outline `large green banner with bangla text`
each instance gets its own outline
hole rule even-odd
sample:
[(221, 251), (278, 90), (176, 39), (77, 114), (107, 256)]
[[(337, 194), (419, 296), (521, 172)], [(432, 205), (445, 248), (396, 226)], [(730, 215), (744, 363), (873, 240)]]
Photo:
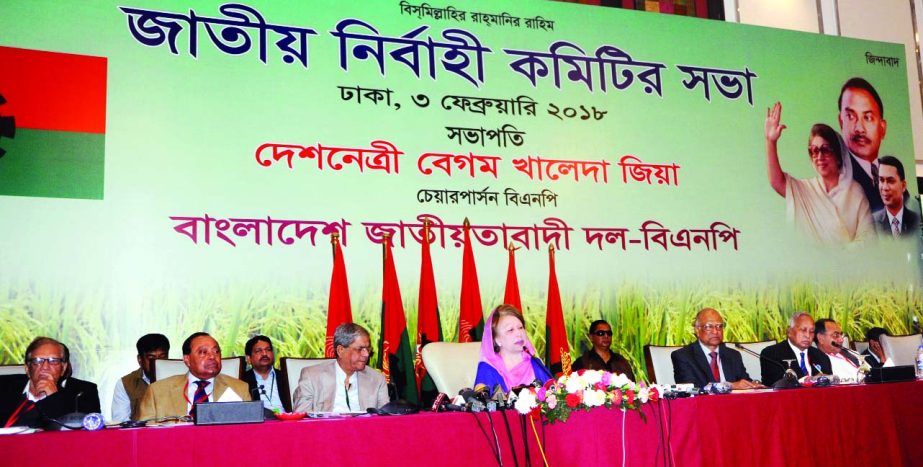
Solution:
[[(217, 336), (225, 354), (240, 354), (248, 336), (263, 333), (275, 339), (277, 355), (322, 356), (333, 234), (343, 245), (355, 319), (379, 336), (383, 237), (390, 234), (411, 336), (415, 334), (422, 227), (429, 222), (443, 331), (448, 340), (457, 336), (463, 222), (468, 218), (486, 313), (503, 299), (508, 247), (515, 248), (526, 325), (539, 351), (543, 350), (549, 248), (553, 248), (572, 354), (580, 354), (588, 322), (603, 316), (613, 324), (615, 345), (643, 376), (642, 345), (684, 343), (694, 339), (689, 322), (700, 307), (713, 306), (726, 316), (728, 341), (782, 337), (789, 313), (799, 309), (839, 320), (852, 339), (877, 323), (903, 333), (920, 306), (919, 213), (903, 46), (666, 15), (554, 2), (272, 1), (31, 1), (0, 4), (0, 279), (0, 357), (16, 363), (33, 335), (48, 334), (70, 344), (79, 376), (99, 382), (105, 407), (116, 378), (134, 367), (134, 341), (145, 332), (164, 332), (174, 344), (174, 359), (184, 336), (203, 329)], [(904, 205), (905, 230), (892, 234), (884, 208)], [(869, 163), (889, 154), (906, 169), (906, 188), (894, 176), (895, 163)]]

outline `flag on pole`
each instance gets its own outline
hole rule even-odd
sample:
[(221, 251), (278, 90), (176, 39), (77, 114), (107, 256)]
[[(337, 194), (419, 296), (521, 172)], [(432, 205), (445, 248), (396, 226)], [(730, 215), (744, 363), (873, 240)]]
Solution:
[(3, 67), (0, 77), (0, 195), (87, 199), (103, 199), (105, 166), (107, 74), (107, 58), (0, 46), (0, 63)]
[(430, 248), (429, 227), (430, 221), (426, 220), (424, 224), (424, 230), (423, 241), (421, 245), (421, 261), (416, 342), (417, 342), (414, 366), (417, 387), (424, 405), (430, 402), (438, 392), (432, 378), (427, 372), (422, 360), (422, 349), (426, 344), (443, 340), (436, 291)]
[(327, 318), (327, 327), (325, 345), (325, 358), (335, 358), (333, 339), (335, 328), (342, 323), (352, 322), (351, 309), (345, 262), (339, 240), (339, 233), (332, 233), (331, 240), (333, 251), (333, 264), (328, 301)]
[(508, 266), (505, 291), (503, 303), (514, 306), (520, 313), (524, 315), (524, 311), (522, 307), (515, 263), (515, 249), (511, 241), (508, 247)]
[(484, 320), (475, 261), (470, 239), (470, 223), (467, 217), (464, 221), (464, 240), (460, 305), (458, 342), (469, 342), (480, 341), (483, 333)]
[(381, 352), (380, 366), (388, 384), (394, 384), (398, 398), (416, 404), (419, 400), (415, 378), (413, 356), (411, 349), (402, 300), (391, 248), (390, 235), (385, 235), (383, 245), (384, 260), (381, 314), (381, 331), (379, 348)]
[(562, 373), (567, 374), (571, 373), (571, 361), (568, 342), (564, 322), (560, 293), (555, 268), (555, 253), (553, 245), (549, 245), (549, 279), (546, 314), (546, 337), (545, 360), (554, 375)]

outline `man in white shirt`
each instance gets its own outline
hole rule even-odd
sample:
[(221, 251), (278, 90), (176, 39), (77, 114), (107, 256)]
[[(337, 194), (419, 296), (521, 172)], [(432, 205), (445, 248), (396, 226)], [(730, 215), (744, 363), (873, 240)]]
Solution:
[[(838, 118), (842, 134), (850, 154), (849, 160), (853, 178), (863, 189), (872, 212), (882, 209), (883, 204), (878, 192), (879, 151), (887, 129), (887, 122), (884, 118), (883, 102), (874, 87), (866, 79), (855, 77), (850, 79), (842, 86), (838, 104), (839, 113)], [(843, 160), (844, 168), (848, 160)]]
[(805, 312), (796, 312), (789, 320), (787, 331), (787, 339), (774, 345), (764, 348), (761, 354), (761, 372), (763, 384), (772, 385), (781, 379), (787, 370), (792, 370), (798, 379), (819, 374), (831, 374), (831, 363), (829, 357), (816, 348), (811, 346), (815, 333), (815, 324), (813, 318)]
[(166, 336), (154, 333), (142, 336), (136, 343), (137, 357), (139, 368), (119, 379), (116, 384), (113, 395), (111, 421), (116, 422), (123, 422), (129, 420), (138, 420), (140, 402), (150, 383), (153, 376), (153, 360), (168, 359), (170, 344)]
[(275, 361), (273, 344), (269, 337), (258, 335), (253, 337), (246, 342), (244, 350), (251, 368), (244, 373), (243, 380), (248, 384), (251, 397), (262, 401), (265, 408), (272, 411), (280, 411), (291, 412), (291, 406), (287, 392), (280, 389), (284, 375), (273, 367)]
[(819, 319), (815, 324), (815, 339), (818, 349), (830, 358), (832, 374), (842, 378), (856, 379), (857, 377), (860, 364), (858, 358), (843, 350), (844, 336), (838, 323), (830, 319)]
[(904, 203), (904, 194), (906, 187), (905, 174), (903, 165), (895, 156), (884, 156), (879, 159), (879, 193), (884, 207), (877, 211), (873, 212), (873, 222), (881, 237), (889, 238), (920, 237), (920, 216), (915, 211), (907, 209)]
[(359, 412), (366, 412), (368, 408), (380, 408), (389, 402), (388, 391), (384, 376), (378, 371), (367, 366), (371, 353), (370, 339), (367, 331), (359, 325), (352, 323), (343, 323), (335, 329), (333, 343), (336, 359), (302, 369), (298, 386), (294, 392), (293, 409), (298, 412), (334, 412), (338, 413)]

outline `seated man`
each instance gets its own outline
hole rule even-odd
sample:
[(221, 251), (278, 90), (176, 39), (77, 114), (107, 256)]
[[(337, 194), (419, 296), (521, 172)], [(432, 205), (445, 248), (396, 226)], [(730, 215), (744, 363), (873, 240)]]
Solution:
[(761, 353), (761, 364), (762, 382), (767, 385), (772, 385), (782, 379), (787, 369), (792, 370), (798, 378), (820, 374), (831, 374), (831, 363), (829, 357), (816, 348), (811, 346), (814, 337), (815, 327), (813, 318), (805, 312), (796, 312), (789, 320), (787, 331), (787, 339), (777, 344), (765, 348)]
[(828, 356), (831, 362), (831, 373), (841, 378), (856, 378), (860, 364), (859, 359), (854, 356), (843, 349), (844, 336), (840, 326), (833, 319), (819, 319), (815, 324), (815, 341), (818, 349)]
[(636, 381), (630, 364), (624, 357), (610, 349), (613, 334), (610, 325), (604, 320), (596, 320), (590, 324), (588, 338), (593, 346), (572, 364), (572, 371), (583, 369), (602, 370), (625, 375), (631, 380)]
[(692, 384), (700, 389), (709, 383), (726, 381), (731, 383), (732, 389), (750, 389), (762, 386), (752, 382), (743, 364), (742, 358), (739, 352), (726, 346), (723, 341), (724, 322), (719, 313), (711, 308), (703, 308), (697, 314), (693, 323), (693, 328), (698, 340), (671, 353), (671, 359), (673, 364), (675, 381), (679, 384)]
[(116, 384), (113, 395), (111, 421), (116, 422), (123, 422), (127, 420), (138, 420), (140, 402), (150, 383), (152, 377), (153, 361), (160, 359), (167, 359), (170, 347), (169, 340), (163, 334), (146, 334), (136, 342), (138, 369), (120, 378)]
[(861, 354), (865, 356), (865, 359), (872, 368), (879, 368), (883, 366), (886, 360), (886, 357), (879, 338), (883, 335), (891, 336), (890, 334), (886, 329), (879, 327), (873, 327), (866, 331), (865, 337), (868, 343), (868, 348)]
[(274, 361), (274, 350), (270, 338), (258, 334), (247, 341), (244, 350), (251, 368), (244, 373), (243, 380), (248, 384), (251, 397), (261, 399), (265, 409), (291, 412), (291, 407), (287, 391), (280, 391), (281, 380), (285, 376), (273, 367)]
[[(220, 347), (215, 339), (205, 332), (197, 332), (188, 337), (182, 345), (183, 359), (189, 370), (186, 374), (173, 376), (151, 383), (141, 401), (139, 420), (146, 420), (158, 418), (181, 417), (190, 413), (195, 404), (202, 402), (215, 402), (221, 400), (251, 400), (246, 383), (240, 380), (220, 373), (222, 367)], [(226, 395), (226, 391), (232, 391), (231, 395)]]
[(297, 389), (294, 393), (293, 409), (298, 412), (364, 412), (369, 408), (380, 408), (389, 402), (387, 386), (383, 374), (367, 366), (371, 351), (369, 334), (365, 329), (355, 323), (343, 323), (335, 329), (333, 342), (335, 359), (302, 369)]
[(47, 425), (50, 419), (54, 419), (75, 411), (85, 413), (100, 413), (98, 390), (95, 384), (70, 377), (69, 351), (66, 346), (54, 339), (46, 337), (37, 337), (28, 346), (25, 353), (25, 374), (0, 376), (0, 421), (6, 426), (20, 426), (41, 427)]

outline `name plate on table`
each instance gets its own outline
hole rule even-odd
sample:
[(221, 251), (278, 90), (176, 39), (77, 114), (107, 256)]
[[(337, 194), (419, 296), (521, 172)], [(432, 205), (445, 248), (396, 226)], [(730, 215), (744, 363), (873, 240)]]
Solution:
[(915, 370), (913, 366), (909, 365), (904, 365), (902, 366), (872, 368), (865, 379), (865, 383), (879, 383), (894, 382), (911, 381), (915, 380)]
[(236, 402), (216, 402), (200, 403), (196, 405), (195, 425), (203, 425), (239, 424), (252, 423), (263, 423), (264, 418), (262, 401), (255, 401), (245, 402), (240, 401)]

